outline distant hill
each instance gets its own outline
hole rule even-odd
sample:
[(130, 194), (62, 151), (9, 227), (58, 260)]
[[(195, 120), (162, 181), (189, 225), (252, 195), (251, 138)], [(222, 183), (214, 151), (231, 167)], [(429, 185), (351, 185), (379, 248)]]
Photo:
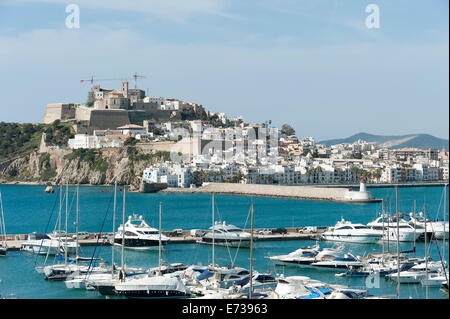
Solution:
[(398, 136), (388, 136), (374, 135), (366, 133), (359, 133), (354, 135), (347, 138), (340, 139), (326, 140), (317, 143), (329, 146), (344, 143), (352, 143), (358, 140), (363, 140), (369, 142), (374, 142), (384, 147), (393, 149), (406, 148), (412, 147), (413, 148), (418, 148), (425, 149), (430, 148), (437, 149), (441, 150), (444, 146), (446, 150), (449, 150), (449, 141), (447, 140), (438, 138), (428, 134), (413, 134)]

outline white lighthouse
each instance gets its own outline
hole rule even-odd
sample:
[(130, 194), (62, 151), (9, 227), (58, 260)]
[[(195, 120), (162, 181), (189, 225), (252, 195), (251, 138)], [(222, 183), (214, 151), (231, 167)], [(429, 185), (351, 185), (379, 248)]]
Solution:
[(360, 180), (360, 187), (359, 191), (346, 190), (345, 195), (345, 200), (352, 201), (359, 201), (363, 202), (365, 201), (369, 201), (373, 199), (373, 197), (371, 193), (367, 192), (366, 187), (366, 179), (363, 175)]

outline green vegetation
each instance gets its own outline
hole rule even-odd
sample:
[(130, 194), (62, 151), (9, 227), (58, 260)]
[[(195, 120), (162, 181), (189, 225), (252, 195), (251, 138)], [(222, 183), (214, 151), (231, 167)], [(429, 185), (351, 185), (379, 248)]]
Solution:
[(58, 120), (55, 120), (52, 124), (48, 125), (44, 131), (46, 134), (46, 141), (47, 145), (62, 145), (67, 144), (69, 139), (74, 137), (74, 131), (72, 127), (72, 124), (68, 123), (62, 123)]
[(69, 160), (80, 159), (80, 161), (84, 161), (89, 162), (93, 164), (96, 160), (99, 153), (91, 149), (74, 149), (71, 153), (64, 156), (64, 158)]
[(154, 161), (158, 159), (162, 161), (169, 161), (171, 156), (169, 155), (172, 153), (165, 151), (158, 151), (154, 153), (145, 153), (147, 154), (142, 153), (137, 149), (134, 147), (128, 147), (127, 152), (128, 156), (131, 161)]
[(42, 133), (46, 133), (46, 143), (49, 145), (56, 145), (67, 144), (69, 138), (73, 138), (74, 134), (72, 127), (70, 123), (61, 123), (60, 121), (56, 121), (51, 124), (12, 123), (0, 122), (0, 161), (15, 157), (37, 150), (40, 144)]
[(104, 173), (106, 172), (109, 166), (108, 161), (105, 159), (101, 157), (97, 159), (93, 162), (92, 169), (94, 171), (98, 171)]
[(94, 171), (98, 171), (104, 173), (106, 172), (109, 166), (107, 159), (101, 156), (100, 152), (90, 149), (75, 149), (69, 154), (65, 155), (64, 159), (70, 160), (74, 160), (78, 159), (82, 162), (87, 162), (91, 164), (91, 169)]
[(54, 176), (55, 178), (57, 174), (56, 170), (50, 167), (48, 168), (42, 172), (41, 176), (41, 180), (46, 181), (50, 181), (54, 179)]
[(124, 146), (134, 146), (136, 145), (138, 141), (133, 137), (131, 137), (131, 136), (127, 138), (124, 142)]
[(281, 134), (283, 135), (290, 136), (295, 135), (295, 131), (293, 127), (287, 124), (283, 124), (281, 130)]
[(41, 124), (33, 124), (27, 123), (23, 124), (19, 123), (10, 123), (0, 122), (0, 161), (18, 156), (32, 151), (38, 148), (39, 146), (41, 135), (45, 125)]

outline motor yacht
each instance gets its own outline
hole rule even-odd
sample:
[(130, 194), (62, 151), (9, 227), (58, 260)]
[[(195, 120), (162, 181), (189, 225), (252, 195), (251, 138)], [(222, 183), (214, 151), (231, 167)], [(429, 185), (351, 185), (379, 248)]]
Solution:
[(250, 247), (251, 238), (251, 234), (233, 225), (229, 224), (225, 222), (220, 222), (216, 221), (213, 227), (210, 227), (210, 231), (205, 234), (201, 237), (200, 243), (204, 243), (224, 246), (233, 247)]
[(397, 272), (388, 275), (385, 277), (394, 281), (400, 281), (400, 283), (406, 283), (410, 284), (415, 283), (420, 283), (422, 279), (426, 278), (428, 273), (428, 276), (433, 275), (437, 275), (443, 271), (443, 267), (441, 262), (430, 262), (426, 263), (421, 263), (410, 268), (409, 270)]
[(420, 229), (428, 235), (426, 236), (438, 239), (449, 239), (449, 223), (442, 221), (432, 221), (425, 218), (422, 212), (416, 214), (410, 213), (409, 216), (410, 217), (409, 224), (417, 229)]
[(321, 237), (325, 240), (355, 243), (368, 243), (366, 244), (377, 243), (381, 239), (383, 235), (378, 231), (372, 229), (365, 225), (361, 224), (354, 224), (349, 221), (345, 221), (342, 217), (341, 221), (338, 221), (334, 227), (330, 227), (327, 231), (323, 233)]
[(51, 234), (43, 234), (33, 233), (28, 235), (28, 240), (21, 244), (21, 250), (43, 255), (56, 255), (62, 253), (63, 255), (67, 249), (67, 255), (71, 255), (75, 254), (77, 247), (76, 241), (72, 238), (64, 236), (60, 233), (55, 232)]
[(343, 247), (341, 246), (337, 248), (326, 248), (320, 249), (320, 245), (315, 245), (311, 247), (305, 247), (297, 249), (297, 250), (286, 255), (270, 256), (269, 259), (274, 261), (276, 265), (294, 266), (301, 267), (306, 267), (310, 268), (312, 263), (323, 261), (336, 259), (339, 254), (342, 251)]
[(335, 259), (328, 260), (324, 260), (312, 263), (311, 266), (314, 268), (318, 269), (337, 270), (347, 269), (350, 267), (360, 267), (364, 266), (364, 262), (360, 261), (358, 258), (353, 255), (349, 253), (347, 253), (342, 256), (343, 257), (339, 256), (334, 258)]
[(120, 225), (117, 232), (114, 237), (114, 245), (122, 246), (123, 240), (125, 244), (124, 247), (134, 249), (140, 250), (159, 249), (159, 242), (163, 245), (167, 244), (169, 241), (168, 237), (160, 233), (160, 230), (149, 226), (144, 220), (143, 216), (137, 216), (135, 213), (133, 216), (129, 216), (128, 220), (125, 224), (125, 228), (123, 225)]
[(403, 219), (399, 218), (397, 227), (397, 217), (390, 217), (386, 215), (383, 215), (368, 223), (367, 226), (372, 229), (378, 231), (382, 236), (382, 241), (390, 241), (394, 242), (398, 240), (402, 242), (413, 242), (417, 240), (424, 235), (424, 229), (416, 229)]

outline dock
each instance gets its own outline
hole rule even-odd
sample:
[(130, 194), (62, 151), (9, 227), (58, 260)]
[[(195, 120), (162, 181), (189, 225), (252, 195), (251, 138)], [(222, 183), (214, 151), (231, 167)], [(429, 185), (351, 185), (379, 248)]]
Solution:
[[(317, 238), (324, 230), (325, 227), (317, 227), (321, 230), (311, 231), (301, 227), (287, 227), (285, 228), (281, 228), (286, 230), (285, 234), (274, 233), (272, 234), (260, 234), (260, 232), (265, 229), (278, 229), (276, 228), (262, 228), (254, 229), (254, 241), (276, 241), (299, 240), (308, 240)], [(169, 244), (197, 244), (201, 237), (196, 237), (191, 235), (190, 230), (178, 230), (175, 235), (175, 231), (164, 231), (161, 233), (170, 238)], [(89, 233), (88, 237), (78, 240), (80, 246), (92, 246), (101, 245), (110, 246), (110, 242), (108, 240), (112, 235), (112, 233)], [(11, 234), (6, 235), (6, 239), (8, 250), (15, 251), (20, 250), (21, 246), (28, 238), (28, 234)], [(242, 229), (247, 232), (250, 232), (250, 229)], [(69, 238), (76, 234), (68, 234)], [(0, 240), (2, 240), (2, 236), (0, 236)]]

